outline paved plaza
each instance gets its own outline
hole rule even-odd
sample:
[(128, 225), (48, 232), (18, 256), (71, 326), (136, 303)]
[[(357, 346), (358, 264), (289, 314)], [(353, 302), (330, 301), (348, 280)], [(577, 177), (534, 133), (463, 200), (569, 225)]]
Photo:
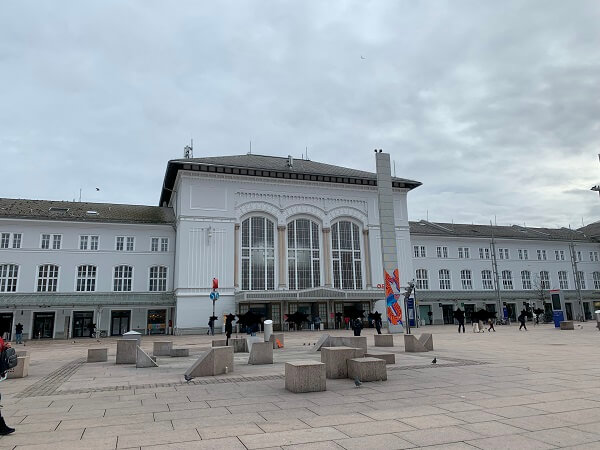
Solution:
[[(327, 380), (327, 392), (294, 394), (284, 390), (284, 361), (321, 358), (308, 349), (319, 339), (320, 332), (286, 332), (284, 350), (275, 350), (275, 365), (247, 366), (248, 353), (236, 353), (234, 371), (218, 377), (195, 378), (191, 383), (184, 382), (183, 373), (210, 344), (210, 336), (171, 337), (176, 347), (190, 347), (190, 358), (158, 357), (159, 368), (140, 369), (127, 365), (115, 365), (116, 339), (28, 342), (25, 348), (31, 356), (30, 376), (1, 382), (3, 413), (8, 424), (18, 430), (12, 435), (0, 438), (0, 449), (126, 449), (252, 449), (273, 448), (296, 449), (434, 448), (453, 449), (503, 449), (600, 448), (600, 362), (597, 343), (600, 334), (591, 321), (571, 331), (556, 331), (552, 325), (530, 326), (529, 332), (518, 332), (518, 326), (497, 326), (497, 333), (458, 334), (453, 326), (426, 327), (434, 336), (435, 352), (405, 355), (401, 336), (396, 337), (396, 355), (396, 365), (388, 365), (388, 381), (365, 383), (357, 389), (351, 379)], [(88, 347), (108, 346), (109, 363), (84, 363)], [(151, 353), (152, 343), (165, 337), (144, 337), (142, 347)], [(371, 351), (373, 329), (364, 331)], [(351, 331), (332, 331), (331, 335), (351, 335)], [(435, 355), (438, 364), (430, 364)]]

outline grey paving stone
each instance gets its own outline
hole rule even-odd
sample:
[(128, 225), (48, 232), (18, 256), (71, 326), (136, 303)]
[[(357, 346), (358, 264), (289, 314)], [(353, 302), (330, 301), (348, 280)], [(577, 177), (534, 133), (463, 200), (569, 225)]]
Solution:
[(246, 447), (242, 444), (238, 438), (230, 438), (214, 439), (197, 441), (185, 442), (152, 446), (144, 446), (140, 448), (143, 450), (246, 450)]
[(523, 429), (500, 422), (496, 421), (490, 421), (488, 422), (482, 422), (469, 424), (465, 424), (461, 425), (461, 427), (479, 434), (490, 437), (507, 435), (512, 434), (516, 434), (523, 433)]
[(118, 436), (118, 449), (147, 446), (152, 446), (162, 444), (170, 444), (201, 440), (201, 438), (195, 429), (183, 430), (179, 430), (175, 431), (166, 429), (162, 430), (159, 429), (155, 431), (149, 430), (142, 432), (129, 433)]
[(401, 421), (417, 429), (439, 428), (448, 426), (459, 425), (464, 423), (463, 421), (447, 415), (431, 415), (429, 416), (422, 416), (402, 418)]
[(334, 427), (350, 437), (357, 437), (380, 434), (387, 433), (404, 432), (416, 429), (402, 422), (394, 420), (385, 420), (381, 421), (377, 421), (357, 423), (336, 426)]
[(513, 450), (517, 449), (538, 450), (555, 449), (555, 446), (521, 435), (508, 435), (500, 437), (496, 437), (474, 440), (468, 440), (466, 443), (483, 450)]
[(336, 441), (340, 446), (347, 450), (381, 449), (392, 450), (414, 448), (414, 444), (411, 443), (393, 434), (378, 434), (380, 435), (358, 437), (345, 439), (341, 439)]
[(430, 429), (411, 431), (401, 433), (399, 436), (417, 446), (426, 446), (446, 444), (474, 439), (482, 436), (480, 434), (458, 427), (449, 427), (439, 428), (434, 430)]
[(281, 446), (334, 440), (339, 439), (346, 438), (346, 435), (334, 428), (330, 427), (323, 427), (319, 428), (312, 428), (308, 434), (305, 430), (297, 430), (250, 435), (240, 436), (237, 438), (249, 449), (256, 449), (269, 446)]
[(560, 428), (550, 429), (528, 433), (526, 436), (546, 443), (560, 447), (584, 444), (592, 442), (597, 442), (600, 448), (600, 435), (595, 433), (591, 433), (571, 428), (566, 427)]

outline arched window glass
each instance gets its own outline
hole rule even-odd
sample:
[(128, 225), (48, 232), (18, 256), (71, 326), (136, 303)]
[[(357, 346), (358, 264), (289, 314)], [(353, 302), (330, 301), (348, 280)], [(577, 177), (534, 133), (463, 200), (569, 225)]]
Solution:
[(49, 264), (38, 266), (37, 292), (56, 292), (58, 286), (59, 268), (57, 265)]
[(96, 290), (96, 276), (97, 270), (96, 266), (92, 265), (81, 265), (77, 267), (76, 291), (81, 292), (91, 292)]
[(320, 286), (320, 261), (319, 238), (319, 228), (318, 224), (307, 219), (296, 219), (288, 224), (288, 280), (290, 289), (304, 289)]
[(362, 289), (361, 253), (359, 227), (351, 222), (347, 221), (341, 221), (332, 225), (332, 252), (334, 283), (334, 287), (344, 289)]
[(149, 291), (154, 292), (163, 291), (167, 291), (167, 267), (163, 266), (151, 266), (149, 272)]
[(275, 257), (274, 234), (274, 223), (270, 220), (264, 217), (257, 216), (246, 219), (242, 222), (242, 290), (273, 290), (275, 286), (275, 274), (274, 263)]

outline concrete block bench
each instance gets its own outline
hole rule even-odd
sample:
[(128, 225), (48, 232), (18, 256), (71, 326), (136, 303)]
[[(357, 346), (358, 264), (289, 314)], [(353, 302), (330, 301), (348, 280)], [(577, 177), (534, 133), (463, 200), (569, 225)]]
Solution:
[(431, 334), (427, 333), (423, 333), (418, 339), (415, 335), (404, 334), (405, 352), (427, 352), (433, 350), (433, 339)]
[(108, 348), (89, 348), (87, 354), (87, 361), (88, 363), (99, 362), (106, 362), (107, 360), (107, 356)]
[(383, 359), (386, 363), (387, 364), (395, 364), (395, 353), (373, 352), (368, 352), (363, 356), (367, 357)]
[(136, 339), (118, 339), (117, 343), (116, 364), (136, 364), (136, 358), (138, 342)]
[(153, 344), (153, 355), (156, 356), (170, 356), (173, 343), (171, 342), (173, 341), (155, 341)]
[(226, 339), (221, 339), (217, 340), (212, 340), (212, 347), (225, 347), (226, 345)]
[(387, 380), (386, 362), (382, 359), (369, 357), (365, 357), (361, 358), (348, 359), (348, 378), (354, 379), (357, 377), (362, 382), (379, 381), (383, 381)]
[(573, 330), (575, 329), (573, 321), (561, 321), (560, 324), (560, 330)]
[(187, 370), (185, 374), (190, 377), (214, 376), (226, 373), (233, 372), (234, 367), (233, 362), (233, 347), (227, 346), (221, 347), (214, 347), (210, 350), (206, 352)]
[(249, 352), (246, 338), (232, 338), (230, 339), (229, 340), (229, 345), (233, 347), (234, 351), (234, 353), (245, 353)]
[(392, 347), (394, 346), (393, 335), (391, 334), (375, 334), (374, 337), (374, 343), (375, 347)]
[(325, 364), (326, 378), (335, 379), (347, 378), (348, 376), (347, 360), (364, 356), (364, 350), (360, 348), (342, 347), (321, 347), (321, 362)]
[(350, 336), (336, 337), (330, 336), (328, 342), (327, 347), (340, 347), (342, 346), (354, 348), (361, 348), (367, 351), (367, 340), (366, 336)]
[(189, 348), (172, 348), (170, 352), (170, 356), (173, 357), (189, 357)]
[[(271, 342), (273, 346), (273, 349), (284, 348), (284, 334), (282, 333), (272, 333), (270, 337), (269, 342)], [(278, 346), (278, 340), (281, 345), (281, 347)]]
[(14, 368), (7, 370), (7, 379), (19, 378), (23, 378), (28, 376), (28, 372), (30, 361), (30, 356), (17, 356), (17, 364)]
[(136, 348), (136, 368), (149, 368), (158, 367), (158, 364), (156, 362), (156, 356), (150, 356), (143, 350), (138, 346)]
[(418, 339), (428, 352), (429, 351), (433, 351), (433, 338), (431, 333), (422, 333)]
[(252, 344), (252, 346), (249, 357), (248, 364), (254, 365), (273, 364), (273, 347), (271, 342), (257, 342)]
[(287, 391), (297, 393), (326, 391), (326, 371), (325, 364), (313, 361), (292, 361), (285, 363), (285, 387)]

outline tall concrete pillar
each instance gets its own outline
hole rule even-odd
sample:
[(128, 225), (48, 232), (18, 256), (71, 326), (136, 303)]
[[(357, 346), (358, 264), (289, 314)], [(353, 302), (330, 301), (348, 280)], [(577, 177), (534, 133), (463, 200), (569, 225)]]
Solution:
[(235, 223), (234, 228), (234, 289), (239, 289), (239, 270), (240, 248), (240, 240), (239, 236), (240, 232), (240, 224)]
[(378, 191), (378, 201), (381, 241), (381, 248), (384, 276), (387, 319), (388, 317), (388, 329), (390, 333), (402, 333), (404, 329), (403, 298), (400, 287), (400, 277), (398, 266), (393, 196), (390, 161), (390, 155), (386, 153), (376, 152), (376, 167)]
[(372, 288), (372, 273), (370, 255), (369, 229), (364, 229), (363, 232), (364, 251), (365, 269), (365, 276), (366, 284), (367, 288)]
[(331, 229), (329, 228), (323, 228), (322, 232), (323, 248), (323, 255), (322, 262), (323, 260), (324, 280), (324, 287), (332, 287), (331, 276), (331, 264), (332, 266), (331, 257), (331, 239), (330, 235)]
[(278, 285), (279, 289), (284, 289), (287, 285), (286, 267), (287, 255), (286, 225), (280, 225), (277, 227), (278, 233), (278, 250), (279, 248), (278, 275), (279, 281)]

